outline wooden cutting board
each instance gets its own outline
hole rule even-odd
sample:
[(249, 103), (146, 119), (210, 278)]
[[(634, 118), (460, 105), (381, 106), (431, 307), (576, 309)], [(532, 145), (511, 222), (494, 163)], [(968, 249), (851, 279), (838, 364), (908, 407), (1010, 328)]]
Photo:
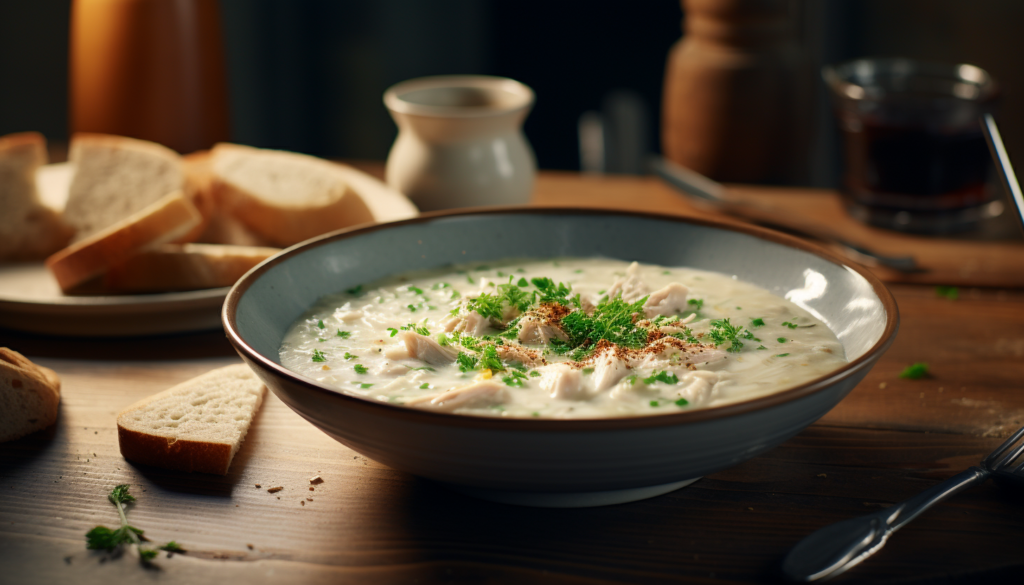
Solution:
[[(912, 255), (925, 272), (906, 274), (882, 267), (868, 266), (882, 281), (972, 287), (1024, 288), (1024, 239), (1009, 213), (991, 224), (987, 233), (953, 238), (925, 237), (875, 228), (863, 224), (846, 215), (836, 191), (785, 187), (730, 186), (730, 196), (742, 201), (751, 200), (805, 222), (816, 222), (826, 226), (847, 240), (867, 246), (880, 253), (896, 256)], [(694, 216), (733, 219), (714, 211), (699, 208), (655, 177), (602, 175), (587, 177), (575, 173), (546, 171), (539, 174), (532, 203), (543, 206), (581, 206), (638, 210)], [(840, 248), (826, 245), (840, 255), (844, 255)]]

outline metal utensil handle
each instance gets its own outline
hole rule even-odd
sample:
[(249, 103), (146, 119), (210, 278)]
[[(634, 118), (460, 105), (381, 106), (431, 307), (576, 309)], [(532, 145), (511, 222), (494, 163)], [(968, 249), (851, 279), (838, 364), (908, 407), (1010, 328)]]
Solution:
[(994, 118), (991, 114), (985, 114), (982, 118), (982, 125), (991, 153), (997, 164), (1004, 184), (1016, 206), (1023, 230), (1024, 228), (1024, 194), (1017, 179)]
[(972, 467), (910, 499), (891, 508), (824, 527), (806, 537), (795, 546), (783, 561), (782, 569), (787, 578), (800, 582), (809, 582), (833, 577), (856, 565), (883, 547), (889, 536), (928, 508), (956, 493), (983, 481), (991, 474), (977, 467)]

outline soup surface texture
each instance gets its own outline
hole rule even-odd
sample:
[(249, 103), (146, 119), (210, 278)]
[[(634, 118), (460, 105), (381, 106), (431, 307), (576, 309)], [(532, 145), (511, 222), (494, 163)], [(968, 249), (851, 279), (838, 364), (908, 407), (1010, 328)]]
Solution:
[(565, 418), (597, 418), (661, 414), (736, 402), (776, 392), (822, 376), (846, 363), (842, 346), (830, 329), (803, 309), (760, 288), (722, 274), (691, 269), (645, 265), (614, 260), (566, 258), (546, 261), (526, 260), (457, 267), (438, 271), (411, 273), (323, 297), (290, 328), (279, 352), (283, 366), (341, 392), (411, 407), (486, 416)]

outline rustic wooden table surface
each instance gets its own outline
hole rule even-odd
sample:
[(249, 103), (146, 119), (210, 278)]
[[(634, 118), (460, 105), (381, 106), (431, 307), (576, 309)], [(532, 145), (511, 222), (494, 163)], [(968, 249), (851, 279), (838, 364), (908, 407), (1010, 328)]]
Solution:
[[(479, 501), (373, 462), (325, 436), (269, 394), (227, 476), (191, 475), (129, 464), (118, 452), (114, 414), (141, 398), (218, 366), (240, 362), (221, 331), (140, 339), (58, 339), (0, 330), (0, 342), (57, 371), (63, 380), (61, 412), (55, 427), (0, 446), (0, 583), (366, 583), (655, 583), (679, 581), (780, 582), (779, 561), (801, 537), (824, 525), (892, 505), (977, 462), (1024, 419), (1024, 290), (1013, 285), (1022, 275), (1009, 273), (1007, 286), (973, 287), (962, 273), (959, 300), (940, 298), (931, 284), (891, 284), (903, 321), (895, 344), (851, 395), (819, 422), (775, 450), (668, 495), (626, 505), (566, 510), (520, 508)], [(835, 582), (1017, 582), (1024, 567), (1024, 494), (987, 484), (938, 505), (902, 530), (882, 551)], [(677, 213), (698, 213), (655, 179), (543, 173), (538, 181), (536, 204), (626, 207)], [(104, 497), (113, 485), (129, 482), (139, 501), (129, 511), (130, 520), (155, 541), (177, 540), (190, 552), (157, 559), (158, 569), (143, 569), (133, 560), (85, 550), (84, 532), (97, 525), (117, 526), (119, 516)], [(989, 280), (1021, 263), (1021, 242), (943, 244), (961, 254), (956, 261), (986, 268)], [(741, 194), (839, 219), (834, 194), (827, 192), (746, 188)], [(898, 378), (909, 363), (929, 362), (932, 376), (919, 381)], [(316, 474), (326, 480), (310, 492), (308, 479)], [(271, 484), (285, 487), (277, 494), (266, 492)]]

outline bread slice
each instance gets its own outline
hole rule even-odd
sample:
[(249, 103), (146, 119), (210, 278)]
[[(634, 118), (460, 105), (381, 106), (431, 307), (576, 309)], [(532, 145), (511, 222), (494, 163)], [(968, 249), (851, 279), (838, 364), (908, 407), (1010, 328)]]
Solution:
[(371, 212), (360, 196), (350, 187), (343, 174), (333, 163), (310, 156), (282, 151), (265, 150), (230, 144), (218, 144), (213, 150), (214, 191), (221, 211), (237, 218), (249, 228), (275, 245), (284, 247), (336, 229), (373, 221)]
[(172, 192), (186, 192), (186, 176), (180, 156), (174, 151), (155, 143), (118, 136), (79, 133), (73, 136), (70, 144), (69, 159), (75, 166), (75, 173), (71, 184), (65, 209), (65, 219), (75, 230), (74, 242), (81, 241), (143, 210)]
[(277, 248), (192, 243), (188, 244), (167, 244), (131, 257), (109, 269), (103, 277), (103, 288), (112, 293), (139, 293), (181, 291), (231, 286), (249, 270), (281, 249)]
[(54, 254), (45, 261), (64, 293), (70, 292), (77, 286), (104, 272), (110, 267), (146, 250), (177, 239), (201, 222), (201, 216), (192, 203), (179, 191), (162, 198), (147, 207), (109, 227)]
[(181, 158), (185, 179), (185, 194), (191, 197), (193, 203), (202, 216), (202, 221), (186, 235), (179, 239), (177, 243), (186, 243), (200, 241), (202, 235), (213, 218), (218, 215), (213, 192), (212, 156), (208, 149), (185, 155)]
[(11, 440), (50, 426), (56, 421), (60, 398), (60, 379), (53, 370), (36, 365), (19, 353), (4, 347), (0, 347), (0, 442)]
[(47, 162), (45, 137), (36, 132), (26, 132), (0, 137), (0, 261), (7, 260), (17, 261), (42, 259), (65, 246), (71, 238), (72, 230), (61, 219), (58, 213), (41, 203), (36, 184), (36, 170)]
[(145, 399), (121, 411), (117, 416), (118, 436), (121, 453), (126, 459), (134, 462), (180, 471), (226, 474), (233, 458), (237, 452), (263, 399), (266, 389), (246, 365), (240, 364), (214, 370)]

